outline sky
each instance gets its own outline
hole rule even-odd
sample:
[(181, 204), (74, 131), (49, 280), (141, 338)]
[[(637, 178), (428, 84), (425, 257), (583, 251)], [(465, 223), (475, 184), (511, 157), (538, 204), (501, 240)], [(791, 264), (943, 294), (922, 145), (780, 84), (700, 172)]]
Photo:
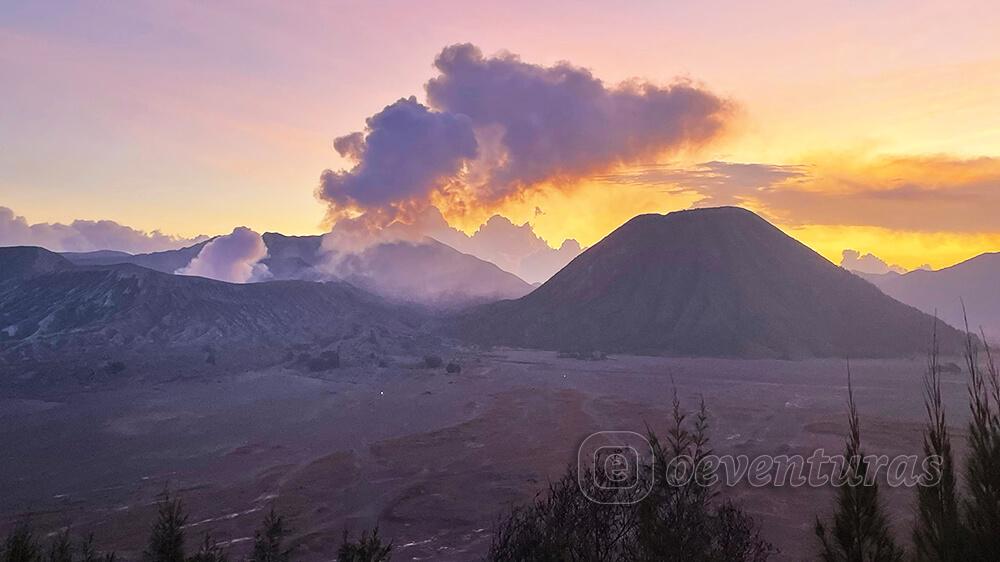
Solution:
[(845, 248), (876, 256), (889, 267), (944, 267), (1000, 245), (1000, 19), (995, 2), (834, 1), (826, 2), (501, 2), (266, 2), (4, 2), (0, 22), (0, 235), (8, 231), (68, 235), (103, 227), (132, 236), (156, 233), (146, 250), (231, 231), (238, 226), (294, 234), (324, 233), (339, 219), (367, 217), (376, 223), (411, 220), (428, 205), (439, 207), (448, 223), (470, 235), (495, 213), (530, 227), (554, 249), (570, 238), (589, 246), (635, 214), (723, 204), (746, 205), (838, 264)]

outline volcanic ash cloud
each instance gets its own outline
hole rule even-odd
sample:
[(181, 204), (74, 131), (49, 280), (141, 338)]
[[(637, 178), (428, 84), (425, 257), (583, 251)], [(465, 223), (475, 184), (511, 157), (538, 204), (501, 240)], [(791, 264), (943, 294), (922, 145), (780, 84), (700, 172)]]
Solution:
[(323, 172), (317, 194), (330, 205), (332, 219), (363, 214), (383, 224), (418, 213), (435, 202), (449, 209), (486, 208), (542, 184), (561, 185), (626, 164), (637, 163), (709, 141), (721, 133), (732, 110), (730, 103), (689, 82), (678, 82), (664, 87), (637, 80), (609, 87), (588, 70), (565, 62), (552, 66), (529, 64), (509, 52), (488, 57), (472, 44), (447, 46), (434, 61), (439, 74), (426, 84), (426, 106), (414, 97), (403, 98), (367, 119), (365, 129), (335, 139), (334, 147), (342, 156), (356, 162), (351, 169)]

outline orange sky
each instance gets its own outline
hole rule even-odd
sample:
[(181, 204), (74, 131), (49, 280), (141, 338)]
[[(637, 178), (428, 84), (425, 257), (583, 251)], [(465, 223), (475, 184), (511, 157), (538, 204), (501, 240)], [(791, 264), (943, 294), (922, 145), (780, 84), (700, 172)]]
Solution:
[[(33, 222), (107, 218), (139, 228), (186, 235), (227, 232), (237, 225), (294, 233), (321, 232), (325, 206), (313, 196), (321, 170), (349, 166), (332, 148), (332, 138), (363, 128), (365, 119), (402, 96), (423, 96), (423, 84), (436, 74), (430, 63), (444, 45), (472, 41), (489, 54), (506, 48), (534, 64), (551, 65), (563, 59), (590, 69), (610, 85), (636, 76), (662, 85), (684, 76), (739, 105), (725, 136), (691, 153), (666, 155), (641, 167), (688, 171), (710, 161), (798, 167), (802, 174), (768, 185), (744, 186), (731, 195), (732, 201), (755, 209), (836, 262), (844, 247), (872, 253), (904, 267), (943, 266), (984, 251), (999, 250), (1000, 167), (989, 157), (1000, 157), (1000, 11), (993, 2), (758, 2), (629, 2), (610, 9), (606, 2), (547, 3), (511, 2), (469, 9), (468, 3), (429, 1), (416, 5), (358, 2), (258, 2), (17, 5), (0, 14), (0, 194), (0, 203)], [(636, 170), (624, 169), (556, 188), (539, 187), (523, 198), (448, 219), (469, 232), (495, 210), (518, 222), (528, 221), (554, 246), (569, 236), (589, 245), (636, 213), (673, 211), (705, 200), (706, 190), (665, 182), (633, 181)]]

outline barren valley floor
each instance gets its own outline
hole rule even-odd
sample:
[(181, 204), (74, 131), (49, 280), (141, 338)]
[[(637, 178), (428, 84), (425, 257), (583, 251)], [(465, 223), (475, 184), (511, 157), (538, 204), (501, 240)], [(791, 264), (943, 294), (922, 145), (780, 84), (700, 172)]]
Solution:
[[(702, 395), (710, 412), (712, 447), (719, 454), (809, 454), (820, 446), (832, 454), (841, 453), (846, 425), (846, 363), (838, 360), (789, 361), (692, 359), (615, 356), (603, 361), (564, 360), (549, 352), (508, 350), (462, 356), (462, 373), (394, 367), (374, 370), (340, 369), (314, 376), (279, 368), (217, 378), (126, 386), (46, 398), (0, 397), (0, 440), (5, 446), (0, 467), (0, 525), (6, 528), (30, 512), (33, 524), (44, 532), (69, 525), (81, 534), (93, 530), (101, 547), (119, 549), (128, 559), (138, 555), (154, 517), (154, 498), (167, 486), (181, 496), (190, 514), (188, 534), (192, 549), (206, 530), (238, 552), (248, 547), (254, 529), (272, 504), (291, 519), (297, 549), (305, 560), (330, 559), (346, 528), (356, 532), (376, 523), (395, 546), (395, 560), (468, 560), (480, 558), (489, 546), (491, 525), (513, 504), (528, 501), (576, 460), (576, 447), (589, 433), (602, 430), (667, 431), (674, 386), (686, 409), (694, 409)], [(851, 362), (866, 452), (920, 454), (924, 358), (909, 360)], [(832, 489), (742, 487), (723, 490), (761, 519), (766, 537), (783, 551), (777, 559), (800, 560), (814, 553), (814, 516), (829, 514)], [(950, 424), (962, 428), (967, 416), (965, 375), (945, 374), (944, 389)], [(908, 538), (914, 489), (888, 491), (896, 532)]]

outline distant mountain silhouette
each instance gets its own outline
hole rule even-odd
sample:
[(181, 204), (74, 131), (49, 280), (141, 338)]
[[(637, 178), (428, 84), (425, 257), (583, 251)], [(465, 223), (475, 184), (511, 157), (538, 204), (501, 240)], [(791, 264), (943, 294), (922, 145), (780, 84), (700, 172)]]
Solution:
[(74, 267), (69, 261), (57, 254), (41, 248), (28, 246), (16, 246), (12, 247), (0, 248), (2, 252), (2, 260), (0, 260), (0, 282), (11, 280), (19, 280), (37, 275), (56, 272)]
[(134, 255), (126, 252), (113, 250), (96, 250), (98, 251), (80, 252), (61, 252), (59, 255), (76, 265), (103, 265), (119, 263), (129, 263), (134, 257)]
[(965, 328), (961, 303), (963, 299), (968, 309), (970, 327), (977, 331), (981, 325), (989, 340), (1000, 339), (1000, 253), (986, 253), (947, 268), (935, 271), (918, 270), (902, 274), (862, 275), (890, 296), (930, 314), (937, 313), (941, 319), (958, 328)]
[[(322, 249), (322, 236), (291, 236), (270, 232), (261, 235), (269, 253), (261, 262), (266, 265), (275, 280), (296, 280), (319, 281), (340, 279), (390, 299), (451, 308), (523, 296), (534, 288), (518, 277), (485, 260), (463, 253), (431, 238), (413, 242), (398, 241), (377, 243), (361, 252), (341, 255)], [(105, 265), (129, 263), (166, 273), (172, 273), (188, 265), (208, 241), (177, 250), (135, 255), (108, 251), (62, 254), (77, 265)]]
[(75, 266), (58, 255), (40, 248), (0, 248), (0, 327), (0, 365), (49, 358), (69, 360), (111, 353), (157, 353), (214, 346), (252, 350), (250, 354), (281, 350), (300, 342), (342, 343), (353, 349), (363, 348), (366, 356), (384, 343), (387, 347), (415, 337), (416, 315), (344, 282), (278, 281), (254, 284), (232, 284), (196, 277), (172, 275), (129, 264), (98, 266)]
[(131, 264), (165, 273), (173, 273), (177, 270), (187, 266), (210, 240), (206, 240), (199, 243), (179, 249), (141, 254), (130, 254), (123, 252), (101, 250), (92, 252), (66, 253), (60, 254), (76, 265), (87, 266), (97, 266), (121, 264)]
[[(888, 297), (871, 284), (833, 264), (748, 210), (730, 207), (637, 216), (583, 253), (547, 282), (524, 298), (482, 306), (455, 318), (454, 333), (484, 343), (562, 350), (586, 350), (698, 356), (762, 357), (868, 357), (922, 355), (929, 348), (933, 318)], [(957, 350), (961, 334), (939, 321), (938, 336), (946, 350)]]

